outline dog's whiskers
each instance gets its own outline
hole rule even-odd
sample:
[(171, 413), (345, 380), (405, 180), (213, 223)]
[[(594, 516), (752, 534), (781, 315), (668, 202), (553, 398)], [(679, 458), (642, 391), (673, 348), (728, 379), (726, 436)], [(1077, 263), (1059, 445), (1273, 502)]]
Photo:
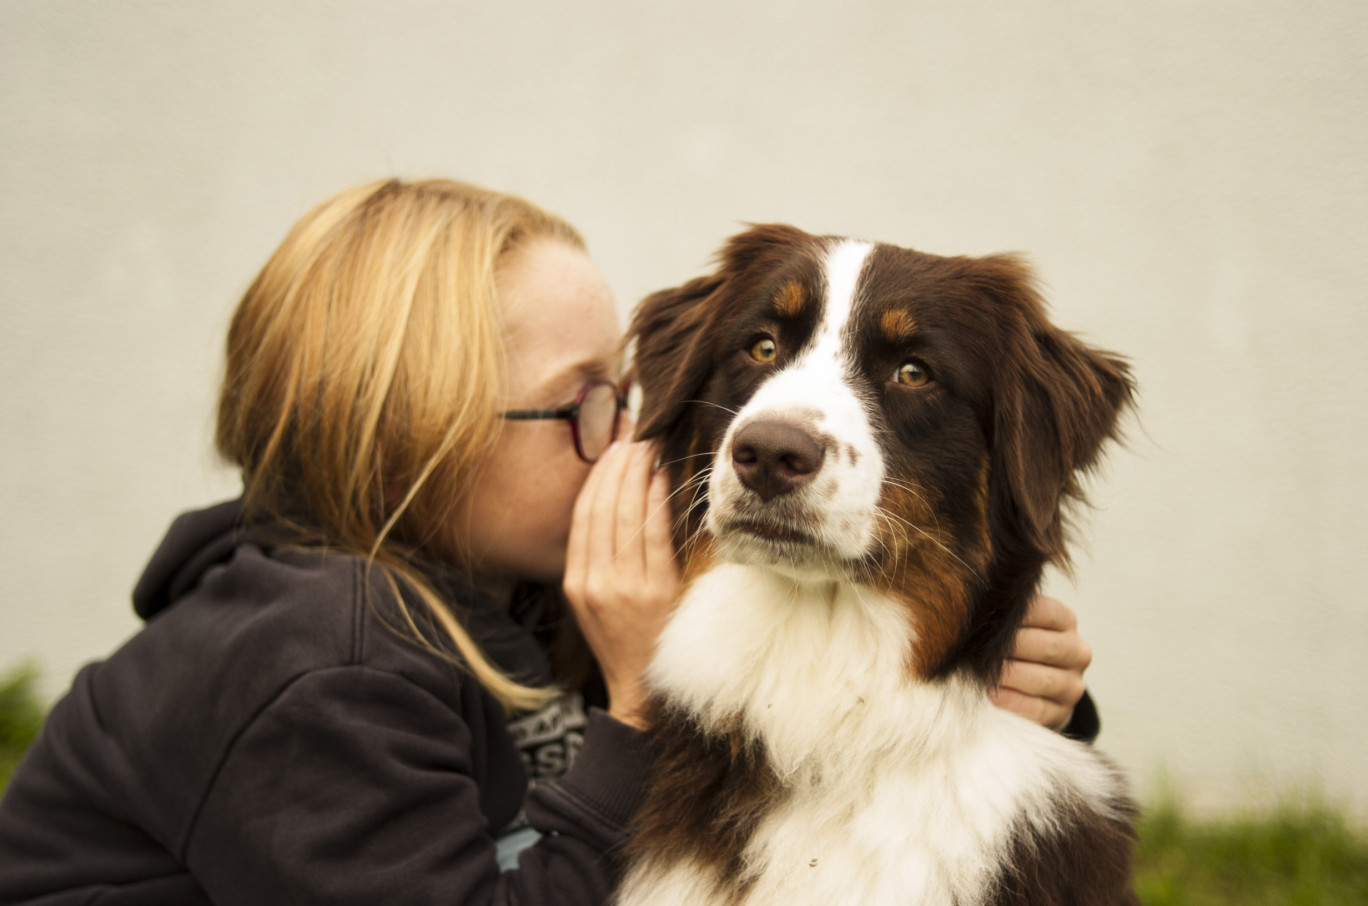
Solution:
[(726, 406), (715, 402), (697, 399), (685, 400), (685, 404), (696, 404), (718, 409), (732, 416), (737, 415), (740, 410), (736, 408)]
[[(687, 494), (691, 495), (688, 499), (688, 504), (677, 516), (675, 525), (676, 531), (688, 524), (695, 513), (707, 506), (706, 486), (712, 471), (711, 463), (691, 477), (672, 493), (671, 499)], [(697, 542), (702, 530), (701, 522), (686, 540), (686, 546), (691, 547)]]
[[(958, 555), (946, 544), (930, 532), (915, 523), (880, 506), (876, 510), (876, 515), (890, 530), (897, 529), (899, 534), (898, 540), (903, 542), (900, 548), (909, 549), (907, 529), (922, 537), (963, 567), (969, 575), (975, 578), (981, 578), (980, 571)], [(904, 554), (900, 551), (898, 557)]]

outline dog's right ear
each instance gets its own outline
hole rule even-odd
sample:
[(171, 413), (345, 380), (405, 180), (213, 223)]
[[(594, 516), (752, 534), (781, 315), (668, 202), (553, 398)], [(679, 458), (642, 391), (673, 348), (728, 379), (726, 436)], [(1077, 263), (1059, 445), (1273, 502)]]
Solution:
[(706, 334), (711, 308), (705, 301), (721, 288), (724, 281), (720, 273), (691, 280), (679, 287), (655, 292), (643, 300), (633, 318), (628, 333), (629, 340), (635, 342), (633, 361), (633, 380), (642, 388), (642, 406), (637, 422), (637, 439), (659, 438), (680, 417), (688, 402), (696, 397), (706, 380), (711, 359), (703, 339)]
[(708, 378), (716, 350), (711, 347), (729, 310), (728, 299), (744, 291), (799, 246), (814, 241), (814, 236), (787, 224), (751, 224), (748, 229), (729, 238), (720, 251), (716, 273), (649, 295), (639, 306), (628, 332), (628, 342), (635, 342), (633, 378), (642, 388), (642, 405), (637, 424), (637, 439), (659, 438), (681, 418), (686, 407), (697, 398)]

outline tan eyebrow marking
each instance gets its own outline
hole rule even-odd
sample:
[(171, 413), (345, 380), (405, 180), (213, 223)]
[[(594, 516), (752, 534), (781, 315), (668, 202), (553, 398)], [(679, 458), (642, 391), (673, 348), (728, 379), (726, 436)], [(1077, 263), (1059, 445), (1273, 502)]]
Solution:
[(798, 281), (794, 280), (786, 283), (780, 288), (775, 297), (775, 306), (777, 314), (784, 317), (795, 317), (801, 313), (806, 303), (806, 298), (802, 287)]
[(900, 309), (887, 309), (880, 318), (880, 326), (886, 336), (894, 342), (903, 342), (911, 338), (916, 332), (917, 326), (915, 321), (910, 314)]

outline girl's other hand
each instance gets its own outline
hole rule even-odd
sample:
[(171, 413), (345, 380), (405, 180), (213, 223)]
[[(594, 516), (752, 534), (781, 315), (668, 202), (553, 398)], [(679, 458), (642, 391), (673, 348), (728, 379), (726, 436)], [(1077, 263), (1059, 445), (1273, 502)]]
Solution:
[(996, 704), (1054, 730), (1060, 730), (1067, 726), (1077, 703), (1085, 691), (1083, 675), (1092, 660), (1091, 646), (1078, 634), (1076, 614), (1058, 599), (1038, 595), (1032, 602), (1022, 626), (1017, 632), (1012, 658), (1008, 661), (998, 685), (989, 693)]

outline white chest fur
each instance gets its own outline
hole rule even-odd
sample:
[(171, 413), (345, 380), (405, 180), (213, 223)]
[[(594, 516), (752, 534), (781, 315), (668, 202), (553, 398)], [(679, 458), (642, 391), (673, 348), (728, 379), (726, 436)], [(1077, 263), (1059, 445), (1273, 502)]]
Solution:
[(1090, 750), (991, 705), (978, 683), (958, 678), (929, 684), (907, 670), (916, 630), (904, 606), (867, 588), (850, 584), (801, 584), (764, 569), (722, 563), (694, 582), (663, 636), (649, 676), (658, 693), (693, 713), (703, 727), (740, 723), (762, 746), (787, 792), (760, 821), (745, 850), (746, 884), (719, 889), (712, 867), (663, 857), (643, 860), (630, 871), (618, 901), (622, 906), (734, 904), (788, 906), (844, 904), (974, 904), (985, 897), (1023, 823), (1049, 834), (1065, 801), (1107, 803), (1118, 793), (1116, 777)]

